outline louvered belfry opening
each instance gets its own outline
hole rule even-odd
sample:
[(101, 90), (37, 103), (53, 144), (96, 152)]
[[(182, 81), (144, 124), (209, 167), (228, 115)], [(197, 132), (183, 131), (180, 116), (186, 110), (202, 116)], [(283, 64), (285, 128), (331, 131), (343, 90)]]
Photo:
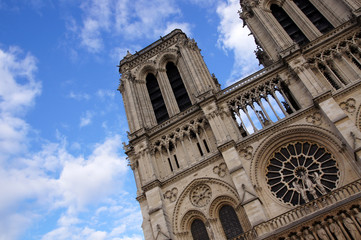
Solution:
[(220, 210), (219, 213), (219, 217), (225, 234), (227, 239), (232, 239), (237, 236), (243, 233), (243, 230), (239, 221), (237, 215), (235, 211), (232, 207), (228, 205), (224, 205)]
[(186, 89), (183, 82), (178, 70), (174, 63), (170, 62), (166, 64), (166, 70), (168, 78), (178, 105), (180, 111), (183, 111), (192, 105)]
[(275, 4), (272, 4), (270, 8), (272, 12), (273, 15), (294, 42), (295, 42), (301, 46), (306, 44), (310, 41), (307, 38), (299, 28), (288, 15), (282, 8)]
[(316, 27), (321, 33), (326, 33), (334, 28), (331, 24), (318, 10), (309, 0), (294, 0), (295, 3), (300, 9), (307, 17)]
[(165, 104), (162, 94), (159, 87), (158, 82), (155, 76), (151, 73), (149, 73), (146, 78), (146, 84), (152, 105), (156, 118), (158, 124), (168, 119), (169, 119), (169, 117)]
[(193, 239), (194, 240), (209, 240), (209, 237), (205, 226), (203, 222), (199, 219), (196, 219), (192, 222), (191, 227), (191, 232)]

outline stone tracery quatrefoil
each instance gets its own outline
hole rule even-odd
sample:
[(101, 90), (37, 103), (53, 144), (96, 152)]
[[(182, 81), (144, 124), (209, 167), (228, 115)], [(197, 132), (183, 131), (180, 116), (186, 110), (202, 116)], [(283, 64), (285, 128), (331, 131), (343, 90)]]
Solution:
[(193, 205), (197, 207), (202, 207), (209, 203), (211, 199), (212, 195), (212, 193), (211, 189), (208, 185), (204, 184), (199, 184), (191, 190), (190, 195), (190, 200)]
[(338, 165), (333, 155), (324, 147), (318, 144), (310, 142), (292, 142), (280, 147), (272, 156), (269, 160), (266, 169), (266, 180), (273, 195), (283, 202), (294, 206), (306, 203), (336, 188), (338, 184), (340, 171), (339, 170)]

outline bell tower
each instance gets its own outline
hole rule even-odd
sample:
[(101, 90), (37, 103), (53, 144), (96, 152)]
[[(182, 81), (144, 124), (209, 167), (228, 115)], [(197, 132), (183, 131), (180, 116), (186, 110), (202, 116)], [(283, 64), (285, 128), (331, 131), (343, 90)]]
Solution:
[(128, 53), (120, 62), (119, 69), (121, 76), (119, 90), (122, 95), (129, 125), (128, 144), (123, 144), (137, 185), (137, 200), (140, 205), (143, 218), (142, 226), (146, 240), (190, 240), (267, 239), (271, 240), (302, 239), (361, 239), (361, 38), (361, 2), (357, 0), (241, 0), (240, 18), (250, 29), (257, 44), (256, 56), (265, 68), (221, 90), (216, 77), (208, 70), (196, 42), (178, 28), (135, 54)]

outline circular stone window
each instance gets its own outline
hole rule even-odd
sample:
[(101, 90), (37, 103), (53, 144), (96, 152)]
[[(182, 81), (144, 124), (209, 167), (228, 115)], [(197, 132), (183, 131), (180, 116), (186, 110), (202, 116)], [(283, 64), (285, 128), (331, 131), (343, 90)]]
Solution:
[(212, 195), (211, 189), (208, 185), (204, 184), (200, 184), (193, 189), (190, 194), (190, 200), (193, 205), (198, 207), (202, 207), (206, 205), (210, 200)]
[(312, 200), (328, 192), (337, 187), (340, 172), (336, 161), (333, 155), (324, 147), (318, 144), (309, 142), (293, 142), (280, 147), (272, 156), (267, 163), (266, 172), (266, 181), (273, 195), (283, 202), (294, 206), (302, 204)]

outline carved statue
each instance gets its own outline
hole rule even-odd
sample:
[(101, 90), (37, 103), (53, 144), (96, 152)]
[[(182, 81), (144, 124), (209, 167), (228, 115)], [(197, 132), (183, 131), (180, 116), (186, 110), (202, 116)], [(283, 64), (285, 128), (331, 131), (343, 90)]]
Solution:
[(306, 203), (309, 202), (309, 199), (308, 199), (306, 190), (295, 181), (291, 184), (293, 184), (293, 186), (297, 192), (301, 194), (301, 196)]
[(304, 239), (307, 240), (314, 240), (315, 239), (313, 235), (310, 233), (308, 229), (305, 229), (304, 232)]
[(354, 210), (355, 212), (354, 218), (355, 216), (356, 220), (357, 222), (358, 220), (358, 222), (361, 226), (361, 211), (360, 213), (356, 207)]
[(325, 230), (320, 224), (317, 224), (316, 227), (316, 232), (320, 240), (329, 240), (329, 238), (326, 231)]
[(306, 174), (302, 172), (301, 175), (302, 175), (301, 177), (303, 182), (304, 188), (306, 184), (307, 188), (307, 189), (313, 196), (315, 200), (317, 197), (316, 191), (314, 187), (314, 184), (308, 176), (307, 172)]
[(321, 178), (317, 172), (314, 172), (313, 175), (311, 175), (316, 183), (317, 188), (321, 191), (322, 194), (326, 194), (327, 193), (322, 183), (321, 182)]
[(330, 223), (329, 227), (330, 231), (334, 234), (337, 240), (346, 240), (346, 239), (341, 229), (336, 222), (334, 222), (331, 218), (329, 219), (328, 220), (329, 224)]
[(351, 234), (354, 239), (361, 239), (361, 236), (353, 220), (348, 217), (343, 213), (341, 215), (343, 223), (348, 230), (350, 234)]

